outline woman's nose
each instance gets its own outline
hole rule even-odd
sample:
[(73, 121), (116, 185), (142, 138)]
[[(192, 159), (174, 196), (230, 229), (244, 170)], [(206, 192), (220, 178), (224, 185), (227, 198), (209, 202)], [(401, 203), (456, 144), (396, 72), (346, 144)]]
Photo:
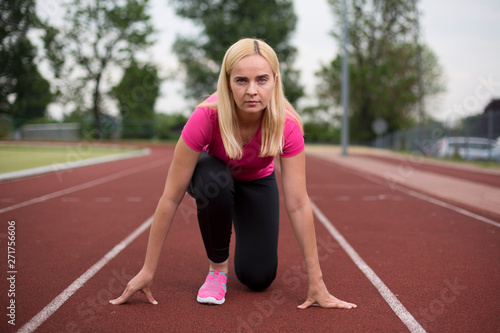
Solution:
[(256, 83), (250, 82), (248, 86), (248, 88), (246, 92), (249, 95), (254, 95), (258, 92), (257, 91), (255, 84)]

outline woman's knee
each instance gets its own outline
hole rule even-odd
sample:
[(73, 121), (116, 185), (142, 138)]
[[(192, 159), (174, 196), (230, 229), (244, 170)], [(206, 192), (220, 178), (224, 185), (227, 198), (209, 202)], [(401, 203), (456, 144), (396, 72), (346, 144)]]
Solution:
[(240, 270), (236, 272), (238, 279), (241, 283), (245, 285), (252, 290), (257, 291), (261, 291), (267, 289), (272, 283), (275, 279), (276, 275), (276, 268), (268, 271), (258, 270), (254, 270), (245, 272)]

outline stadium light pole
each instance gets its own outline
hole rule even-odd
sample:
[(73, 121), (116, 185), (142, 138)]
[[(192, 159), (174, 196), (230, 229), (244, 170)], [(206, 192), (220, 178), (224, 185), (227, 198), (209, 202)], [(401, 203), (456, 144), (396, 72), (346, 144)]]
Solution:
[(425, 123), (425, 113), (423, 97), (423, 89), (422, 66), (422, 47), (420, 41), (420, 34), (421, 36), (420, 25), (419, 10), (417, 4), (418, 0), (413, 0), (412, 3), (415, 17), (414, 24), (414, 41), (416, 48), (417, 75), (418, 79), (418, 105), (420, 121), (420, 124), (423, 130)]
[(348, 51), (349, 35), (348, 30), (349, 26), (348, 21), (348, 0), (343, 0), (343, 34), (342, 47), (343, 51), (342, 58), (342, 71), (341, 94), (342, 106), (343, 110), (342, 121), (341, 142), (342, 146), (342, 156), (348, 156), (347, 148), (349, 143), (349, 119), (348, 115), (349, 95), (349, 78), (348, 55)]

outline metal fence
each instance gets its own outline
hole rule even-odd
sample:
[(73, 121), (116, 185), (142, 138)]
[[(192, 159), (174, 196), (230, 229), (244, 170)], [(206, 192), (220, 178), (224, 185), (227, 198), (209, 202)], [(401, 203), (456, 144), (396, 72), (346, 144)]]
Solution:
[(117, 140), (122, 139), (150, 139), (177, 140), (188, 118), (180, 114), (162, 114), (156, 116), (155, 119), (129, 119), (120, 121), (115, 118), (107, 116), (103, 117), (101, 123), (100, 131), (98, 134), (92, 121), (82, 121), (75, 123), (42, 123), (36, 124), (30, 123), (30, 119), (14, 119), (0, 115), (0, 139), (27, 140), (62, 140), (66, 141), (77, 140), (83, 140), (96, 138)]
[(488, 113), (463, 119), (457, 124), (452, 127), (449, 127), (441, 123), (435, 123), (425, 126), (421, 126), (405, 130), (398, 131), (379, 136), (371, 143), (375, 147), (403, 151), (410, 151), (414, 153), (419, 153), (427, 155), (431, 152), (434, 145), (441, 139), (447, 137), (461, 137), (470, 138), (474, 137), (495, 140), (500, 137), (500, 112), (488, 112)]

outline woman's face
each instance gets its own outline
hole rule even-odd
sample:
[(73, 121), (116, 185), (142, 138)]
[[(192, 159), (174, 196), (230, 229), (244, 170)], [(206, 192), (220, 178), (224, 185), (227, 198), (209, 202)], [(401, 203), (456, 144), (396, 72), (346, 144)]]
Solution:
[(269, 63), (262, 55), (250, 55), (244, 57), (236, 63), (231, 72), (229, 77), (231, 90), (236, 104), (238, 114), (242, 116), (245, 114), (257, 114), (264, 110), (268, 105), (274, 89), (275, 83), (275, 76)]

